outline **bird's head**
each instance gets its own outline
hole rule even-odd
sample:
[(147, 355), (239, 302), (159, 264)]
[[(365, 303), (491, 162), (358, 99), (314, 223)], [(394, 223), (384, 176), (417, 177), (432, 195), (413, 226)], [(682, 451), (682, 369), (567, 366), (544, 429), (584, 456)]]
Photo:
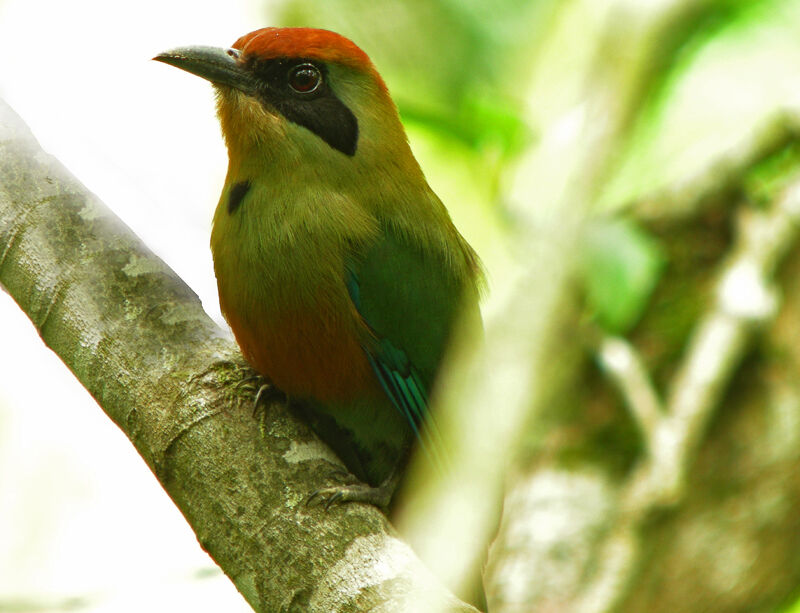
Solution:
[(350, 40), (333, 32), (309, 28), (270, 28), (254, 31), (238, 39), (231, 48), (193, 47), (178, 48), (160, 54), (153, 59), (175, 66), (212, 82), (218, 93), (218, 112), (231, 159), (257, 154), (261, 157), (272, 157), (271, 151), (279, 151), (282, 158), (306, 163), (311, 160), (337, 165), (366, 156), (374, 161), (381, 157), (396, 160), (410, 157), (405, 134), (385, 84), (366, 54)]

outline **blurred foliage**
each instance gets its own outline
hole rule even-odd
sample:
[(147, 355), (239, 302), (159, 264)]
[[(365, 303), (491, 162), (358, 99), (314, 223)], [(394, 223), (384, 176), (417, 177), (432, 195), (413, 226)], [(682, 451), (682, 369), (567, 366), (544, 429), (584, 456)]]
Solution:
[(800, 143), (792, 142), (775, 154), (763, 160), (745, 176), (743, 188), (749, 200), (759, 205), (764, 205), (768, 203), (782, 191), (794, 176), (795, 172), (800, 168)]
[(710, 28), (691, 37), (670, 66), (657, 96), (653, 96), (643, 110), (620, 161), (619, 170), (606, 191), (601, 203), (603, 207), (613, 209), (636, 202), (646, 195), (684, 181), (716, 163), (760, 128), (768, 118), (800, 105), (800, 81), (795, 76), (800, 61), (800, 43), (796, 34), (800, 29), (800, 3), (796, 0), (771, 0), (747, 3), (738, 11), (731, 11), (729, 21), (714, 21)]
[(793, 605), (785, 609), (785, 613), (800, 613), (800, 599), (798, 599), (798, 601)]
[(583, 268), (587, 305), (598, 324), (613, 334), (624, 334), (636, 323), (648, 302), (664, 264), (664, 256), (655, 240), (631, 221), (626, 219), (615, 219), (591, 225), (585, 233), (583, 251)]

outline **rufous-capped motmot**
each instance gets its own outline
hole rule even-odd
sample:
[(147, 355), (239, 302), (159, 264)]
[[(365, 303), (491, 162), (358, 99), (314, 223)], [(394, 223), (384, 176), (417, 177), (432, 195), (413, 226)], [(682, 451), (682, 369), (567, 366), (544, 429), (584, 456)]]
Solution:
[(386, 507), (415, 438), (432, 459), (440, 454), (428, 406), (442, 358), (460, 315), (479, 321), (478, 290), (482, 277), (478, 257), (456, 229), (445, 207), (429, 186), (409, 146), (395, 106), (384, 83), (367, 55), (351, 41), (331, 31), (303, 28), (263, 28), (239, 38), (230, 49), (192, 47), (173, 49), (154, 58), (209, 80), (216, 90), (218, 115), (229, 156), (227, 176), (213, 221), (211, 243), (221, 308), (246, 359), (309, 416), (315, 428), (364, 484), (324, 488), (318, 492), (329, 502), (360, 500)]

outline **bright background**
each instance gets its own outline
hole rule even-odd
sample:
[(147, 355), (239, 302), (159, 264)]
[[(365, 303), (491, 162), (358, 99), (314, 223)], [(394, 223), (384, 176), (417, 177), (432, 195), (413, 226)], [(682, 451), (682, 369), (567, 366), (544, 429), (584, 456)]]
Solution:
[[(212, 90), (207, 83), (149, 59), (160, 51), (188, 43), (229, 45), (241, 34), (269, 21), (262, 8), (245, 1), (145, 0), (130, 3), (84, 0), (65, 2), (41, 0), (0, 0), (0, 95), (24, 118), (42, 144), (108, 205), (200, 295), (209, 314), (220, 321), (208, 242), (210, 219), (225, 174), (226, 156), (214, 114)], [(0, 421), (0, 611), (249, 611), (248, 605), (200, 547), (188, 525), (120, 430), (111, 422), (61, 362), (39, 339), (35, 329), (9, 296), (0, 292)]]

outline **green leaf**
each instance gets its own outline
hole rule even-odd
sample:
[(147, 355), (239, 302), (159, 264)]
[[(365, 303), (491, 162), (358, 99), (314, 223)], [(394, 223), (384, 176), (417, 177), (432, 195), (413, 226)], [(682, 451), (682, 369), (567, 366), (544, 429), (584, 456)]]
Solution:
[(506, 159), (518, 154), (533, 141), (533, 135), (521, 116), (521, 112), (509, 103), (504, 105), (500, 100), (487, 100), (467, 96), (459, 108), (432, 105), (427, 107), (399, 98), (398, 107), (404, 123), (422, 126), (444, 137), (451, 138), (476, 151), (496, 150)]
[(797, 173), (800, 166), (800, 143), (792, 142), (775, 154), (763, 160), (748, 172), (743, 181), (744, 191), (750, 201), (758, 205), (765, 205), (773, 201), (788, 185), (791, 181), (796, 180)]
[(612, 333), (621, 334), (629, 330), (639, 319), (662, 272), (665, 258), (657, 241), (629, 220), (619, 218), (593, 223), (586, 231), (583, 252), (583, 274), (588, 308), (599, 324)]

